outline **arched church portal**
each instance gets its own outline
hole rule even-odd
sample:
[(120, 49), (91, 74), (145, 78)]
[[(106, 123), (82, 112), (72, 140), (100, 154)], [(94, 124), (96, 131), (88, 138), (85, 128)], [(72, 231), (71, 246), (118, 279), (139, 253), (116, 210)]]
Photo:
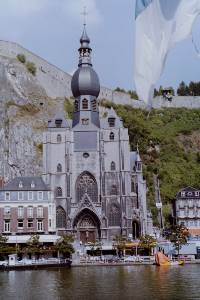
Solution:
[(132, 230), (133, 234), (132, 232), (133, 236), (134, 241), (135, 240), (139, 238), (140, 236), (140, 226), (138, 221), (134, 220), (132, 223)]
[(85, 194), (87, 195), (92, 202), (98, 202), (98, 188), (96, 180), (92, 174), (86, 171), (79, 175), (78, 179), (77, 177), (76, 186), (76, 201), (79, 202), (80, 202)]
[(73, 224), (74, 229), (76, 228), (79, 239), (84, 243), (93, 242), (99, 239), (100, 239), (100, 221), (98, 217), (97, 217), (95, 213), (88, 209), (85, 209), (81, 211), (76, 217)]

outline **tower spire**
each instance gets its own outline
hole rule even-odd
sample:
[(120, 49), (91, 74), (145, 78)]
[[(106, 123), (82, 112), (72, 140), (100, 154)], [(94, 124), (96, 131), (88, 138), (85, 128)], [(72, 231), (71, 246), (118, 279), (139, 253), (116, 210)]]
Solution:
[(84, 9), (82, 13), (80, 14), (82, 14), (84, 19), (83, 25), (85, 28), (86, 24), (86, 17), (88, 14), (86, 8), (86, 6), (84, 6)]

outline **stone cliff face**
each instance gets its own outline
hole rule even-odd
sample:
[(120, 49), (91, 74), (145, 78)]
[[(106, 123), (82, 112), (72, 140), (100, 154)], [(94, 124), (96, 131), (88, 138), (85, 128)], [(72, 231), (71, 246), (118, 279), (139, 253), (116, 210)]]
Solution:
[(26, 66), (14, 59), (0, 56), (0, 176), (4, 176), (6, 180), (12, 177), (22, 175), (34, 175), (42, 173), (42, 135), (47, 125), (48, 121), (55, 113), (55, 112), (63, 109), (64, 98), (59, 98), (55, 99), (48, 97), (46, 91), (38, 80), (37, 76), (34, 76), (27, 71)]

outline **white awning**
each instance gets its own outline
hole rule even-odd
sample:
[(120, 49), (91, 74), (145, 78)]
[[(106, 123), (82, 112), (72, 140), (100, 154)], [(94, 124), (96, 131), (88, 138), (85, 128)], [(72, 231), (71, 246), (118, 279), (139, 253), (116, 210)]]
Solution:
[[(8, 240), (7, 243), (17, 244), (22, 243), (27, 243), (27, 241), (32, 237), (29, 235), (10, 235), (12, 236), (8, 236)], [(39, 242), (44, 243), (55, 243), (60, 237), (56, 235), (39, 235)]]

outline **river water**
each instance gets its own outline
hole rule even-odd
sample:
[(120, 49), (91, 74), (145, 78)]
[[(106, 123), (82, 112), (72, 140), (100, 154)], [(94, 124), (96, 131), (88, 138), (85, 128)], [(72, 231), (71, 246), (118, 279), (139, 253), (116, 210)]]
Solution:
[(184, 266), (163, 267), (149, 266), (139, 266), (83, 267), (74, 267), (70, 269), (53, 269), (44, 270), (0, 272), (0, 300), (8, 300), (13, 299), (18, 300), (55, 300), (59, 299), (82, 300), (108, 300), (119, 300), (133, 299), (150, 300), (165, 300), (200, 299), (200, 265), (188, 265)]

